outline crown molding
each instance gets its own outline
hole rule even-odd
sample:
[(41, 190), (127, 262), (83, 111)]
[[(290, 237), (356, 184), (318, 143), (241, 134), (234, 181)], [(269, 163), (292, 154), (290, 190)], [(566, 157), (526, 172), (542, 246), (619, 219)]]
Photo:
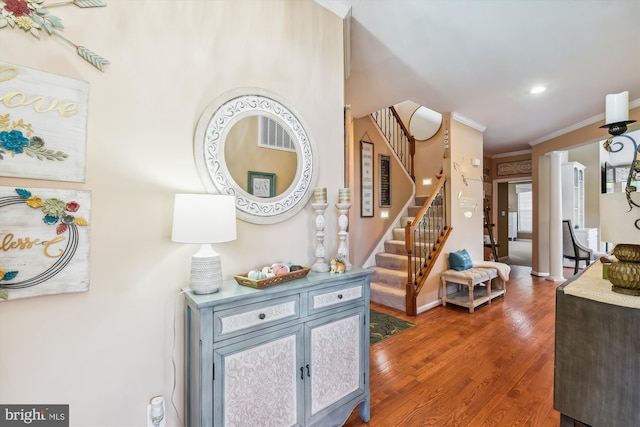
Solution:
[(453, 119), (472, 128), (477, 130), (481, 132), (483, 132), (486, 130), (486, 126), (485, 126), (466, 117), (456, 112), (452, 112), (451, 115), (452, 119)]
[[(593, 124), (605, 119), (605, 113), (600, 113), (602, 114), (597, 115), (575, 124), (565, 128), (559, 130), (547, 135), (541, 137), (529, 142), (529, 146), (534, 146), (538, 144), (563, 135), (568, 133)], [(640, 106), (640, 99), (637, 99), (629, 103), (629, 110)]]
[(514, 152), (496, 154), (489, 157), (492, 159), (494, 159), (508, 157), (512, 157), (522, 155), (531, 154), (533, 150), (529, 149), (526, 149), (528, 150), (512, 151)]

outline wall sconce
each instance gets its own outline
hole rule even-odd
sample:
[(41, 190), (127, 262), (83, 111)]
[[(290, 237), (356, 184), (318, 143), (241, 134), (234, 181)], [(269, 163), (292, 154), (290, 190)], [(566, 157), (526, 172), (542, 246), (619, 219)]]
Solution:
[(603, 145), (606, 150), (613, 153), (621, 151), (625, 144), (620, 141), (615, 141), (615, 138), (627, 138), (633, 145), (634, 149), (626, 185), (624, 193), (614, 193), (602, 194), (600, 199), (601, 219), (601, 240), (616, 244), (612, 253), (618, 260), (610, 265), (607, 276), (612, 284), (612, 291), (624, 294), (640, 296), (640, 218), (634, 208), (640, 208), (640, 196), (634, 182), (640, 180), (640, 165), (638, 161), (638, 145), (632, 137), (624, 134), (627, 130), (627, 125), (632, 124), (636, 120), (629, 120), (628, 109), (628, 91), (617, 94), (606, 95), (606, 105), (605, 124), (602, 128), (607, 128), (610, 136)]
[(200, 250), (192, 256), (190, 283), (190, 287), (195, 294), (208, 294), (217, 292), (222, 285), (222, 277), (221, 256), (211, 247), (211, 243), (218, 243), (236, 240), (236, 219), (235, 196), (210, 194), (176, 194), (174, 206), (172, 241), (176, 242), (201, 244)]

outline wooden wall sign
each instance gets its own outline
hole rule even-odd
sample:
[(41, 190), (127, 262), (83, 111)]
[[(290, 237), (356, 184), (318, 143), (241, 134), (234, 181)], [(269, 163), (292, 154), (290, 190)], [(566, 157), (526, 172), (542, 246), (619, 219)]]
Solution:
[(80, 182), (85, 182), (86, 123), (89, 86), (88, 82), (60, 76), (7, 63), (0, 61), (0, 176)]
[(7, 187), (0, 187), (0, 279), (0, 301), (51, 294), (88, 291), (89, 285), (89, 230), (90, 192), (82, 191), (36, 188), (32, 189)]
[(518, 161), (498, 163), (497, 166), (497, 176), (503, 176), (523, 174), (531, 174), (532, 170), (532, 160), (524, 160), (522, 161)]

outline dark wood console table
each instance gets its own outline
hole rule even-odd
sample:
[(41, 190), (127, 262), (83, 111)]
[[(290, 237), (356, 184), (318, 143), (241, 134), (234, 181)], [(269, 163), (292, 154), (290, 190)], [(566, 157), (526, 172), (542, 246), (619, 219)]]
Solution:
[(640, 297), (621, 296), (610, 291), (611, 283), (602, 278), (602, 264), (597, 262), (577, 276), (564, 283), (557, 289), (556, 304), (554, 395), (554, 408), (561, 413), (560, 427), (573, 427), (576, 421), (584, 425), (595, 427), (620, 426), (640, 426), (640, 309), (634, 304), (640, 304)]

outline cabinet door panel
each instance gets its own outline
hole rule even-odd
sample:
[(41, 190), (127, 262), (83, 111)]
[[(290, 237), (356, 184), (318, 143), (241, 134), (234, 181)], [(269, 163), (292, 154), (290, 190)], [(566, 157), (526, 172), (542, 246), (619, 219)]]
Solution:
[(363, 332), (363, 314), (361, 309), (345, 313), (338, 316), (329, 316), (307, 323), (307, 332), (309, 339), (308, 357), (307, 362), (310, 367), (310, 374), (307, 383), (307, 399), (310, 399), (310, 412), (307, 416), (312, 417), (354, 392), (361, 392), (364, 386), (362, 342)]
[(250, 340), (215, 350), (214, 355), (216, 375), (214, 383), (215, 416), (215, 424), (227, 426), (288, 426), (301, 424), (303, 414), (301, 402), (303, 380), (300, 373), (303, 358), (299, 350), (302, 337), (302, 325), (270, 334), (262, 340)]

